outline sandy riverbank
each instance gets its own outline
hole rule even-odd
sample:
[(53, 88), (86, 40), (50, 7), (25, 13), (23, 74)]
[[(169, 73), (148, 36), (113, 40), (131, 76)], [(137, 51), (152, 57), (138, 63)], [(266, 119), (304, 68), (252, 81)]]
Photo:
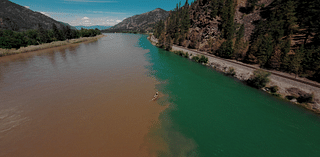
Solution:
[[(270, 81), (266, 87), (277, 86), (279, 89), (277, 93), (281, 95), (279, 96), (284, 99), (288, 96), (297, 96), (302, 93), (314, 94), (314, 103), (298, 103), (296, 99), (292, 99), (291, 102), (301, 106), (316, 113), (320, 114), (320, 92), (319, 83), (302, 78), (295, 78), (295, 76), (285, 73), (277, 71), (268, 71), (271, 72)], [(208, 62), (206, 65), (212, 67), (218, 71), (227, 74), (230, 68), (234, 68), (235, 73), (234, 77), (244, 82), (248, 80), (251, 75), (252, 75), (254, 70), (259, 69), (259, 66), (245, 64), (234, 60), (229, 60), (220, 58), (208, 53), (184, 48), (179, 46), (173, 45), (172, 47), (172, 51), (182, 51), (189, 54), (189, 60), (193, 56), (200, 55), (204, 55), (208, 58)], [(155, 45), (158, 41), (153, 35), (148, 39)], [(267, 88), (262, 89), (267, 92)]]
[(94, 37), (84, 37), (76, 39), (67, 40), (63, 41), (56, 41), (54, 42), (37, 45), (31, 45), (27, 47), (22, 47), (18, 49), (1, 49), (0, 47), (0, 57), (10, 55), (23, 53), (40, 50), (56, 47), (62, 46), (70, 44), (75, 44), (83, 42), (86, 42), (95, 41), (101, 38), (107, 36), (102, 34)]

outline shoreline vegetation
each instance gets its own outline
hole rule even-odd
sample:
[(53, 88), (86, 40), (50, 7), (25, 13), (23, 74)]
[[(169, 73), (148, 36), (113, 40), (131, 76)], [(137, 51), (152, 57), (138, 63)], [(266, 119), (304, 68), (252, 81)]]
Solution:
[[(176, 45), (172, 45), (172, 49), (170, 51), (176, 54), (186, 58), (190, 59), (207, 66), (211, 67), (217, 71), (225, 74), (226, 75), (231, 76), (248, 85), (262, 90), (267, 93), (280, 98), (288, 101), (292, 103), (305, 108), (317, 114), (320, 114), (320, 89), (318, 85), (319, 83), (309, 80), (304, 80), (301, 78), (277, 71), (273, 71), (261, 69), (258, 65), (256, 66), (238, 62), (233, 60), (224, 59), (207, 53), (182, 47)], [(152, 34), (148, 38), (152, 44), (157, 46), (158, 40)]]
[(102, 34), (92, 37), (83, 37), (75, 39), (69, 39), (62, 41), (54, 41), (49, 43), (45, 43), (38, 45), (30, 45), (26, 47), (21, 47), (18, 49), (13, 48), (9, 49), (4, 49), (0, 48), (0, 57), (17, 54), (29, 52), (46, 49), (68, 45), (72, 44), (76, 44), (84, 42), (91, 42), (96, 41), (101, 38), (107, 36)]
[(149, 32), (142, 30), (138, 30), (124, 29), (104, 29), (106, 30), (101, 30), (102, 33), (125, 33), (140, 34), (145, 34)]
[(91, 38), (84, 38), (87, 37), (95, 37), (102, 34), (100, 30), (96, 29), (83, 29), (79, 30), (71, 29), (70, 25), (59, 29), (55, 24), (52, 24), (52, 29), (48, 30), (43, 28), (41, 24), (38, 24), (38, 28), (20, 32), (7, 29), (3, 29), (5, 30), (0, 29), (0, 57), (3, 56), (32, 51), (55, 47), (65, 45), (70, 43), (74, 43), (86, 41)]

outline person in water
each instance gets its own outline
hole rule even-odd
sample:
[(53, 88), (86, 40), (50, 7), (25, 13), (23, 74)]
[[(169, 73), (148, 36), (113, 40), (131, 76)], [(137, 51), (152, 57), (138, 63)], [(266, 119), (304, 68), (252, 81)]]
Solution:
[(152, 100), (154, 100), (158, 98), (158, 93), (157, 91)]

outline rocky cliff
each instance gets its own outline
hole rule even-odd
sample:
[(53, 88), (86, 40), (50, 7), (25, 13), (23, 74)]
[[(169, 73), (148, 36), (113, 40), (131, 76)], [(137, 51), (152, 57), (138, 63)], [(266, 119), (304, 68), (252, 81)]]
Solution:
[[(211, 13), (213, 8), (211, 6), (212, 4), (207, 0), (197, 0), (196, 3), (190, 6), (189, 10), (191, 26), (189, 30), (189, 34), (186, 39), (188, 40), (183, 43), (183, 46), (192, 48), (196, 48), (205, 51), (209, 52), (213, 52), (217, 50), (220, 46), (223, 41), (220, 40), (221, 33), (221, 29), (222, 21), (221, 16), (212, 17)], [(249, 13), (246, 13), (247, 4), (247, 0), (235, 0), (235, 12), (234, 17), (235, 29), (239, 30), (240, 25), (244, 24), (244, 38), (243, 36), (244, 41), (249, 41), (255, 27), (254, 23), (262, 18), (260, 14), (262, 8), (256, 7), (254, 11)], [(257, 2), (257, 6), (264, 5), (265, 8), (274, 0), (261, 0)], [(210, 42), (215, 43), (212, 47), (208, 47)]]

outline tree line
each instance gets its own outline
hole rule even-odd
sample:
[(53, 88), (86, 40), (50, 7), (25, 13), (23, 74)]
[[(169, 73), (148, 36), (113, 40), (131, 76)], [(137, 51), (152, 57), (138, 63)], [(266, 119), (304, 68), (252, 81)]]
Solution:
[(188, 0), (187, 0), (185, 4), (182, 7), (180, 2), (173, 11), (170, 11), (169, 16), (165, 21), (161, 20), (155, 25), (154, 29), (154, 33), (155, 37), (159, 39), (159, 46), (164, 48), (168, 50), (171, 49), (172, 44), (181, 44), (185, 39), (187, 35), (188, 31), (190, 27), (189, 9), (189, 5)]
[[(310, 78), (319, 82), (320, 80), (320, 26), (319, 28), (320, 22), (319, 18), (320, 14), (320, 0), (303, 1), (295, 0), (275, 0), (270, 7), (265, 9), (264, 13), (265, 17), (264, 20), (260, 20), (256, 26), (256, 28), (250, 39), (250, 46), (245, 61), (249, 63), (257, 63), (264, 68), (278, 70)], [(299, 44), (295, 44), (295, 42), (299, 42)]]
[(18, 32), (10, 30), (0, 30), (0, 48), (7, 49), (25, 47), (31, 45), (37, 45), (45, 43), (49, 43), (55, 41), (63, 41), (69, 39), (74, 39), (82, 37), (92, 37), (101, 34), (100, 30), (96, 29), (83, 29), (79, 30), (71, 29), (70, 26), (66, 26), (59, 30), (55, 24), (52, 25), (52, 30), (48, 30), (44, 29), (39, 23), (38, 28), (38, 29), (33, 30), (29, 30), (22, 32)]
[[(154, 28), (154, 36), (159, 39), (159, 46), (169, 50), (174, 43), (180, 45), (184, 40), (188, 40), (186, 37), (189, 29), (192, 27), (192, 21), (196, 21), (199, 18), (198, 15), (193, 15), (193, 19), (189, 19), (193, 10), (201, 10), (210, 13), (211, 18), (220, 19), (218, 39), (222, 43), (219, 49), (214, 52), (209, 52), (221, 57), (235, 59), (248, 63), (259, 64), (261, 68), (272, 69), (295, 74), (304, 77), (320, 82), (320, 18), (320, 0), (301, 1), (299, 0), (274, 0), (270, 5), (258, 4), (258, 0), (248, 0), (244, 13), (249, 14), (259, 10), (261, 19), (254, 22), (255, 28), (248, 42), (243, 39), (245, 28), (243, 24), (235, 22), (235, 16), (237, 0), (195, 0), (190, 7), (187, 0), (185, 5), (181, 7), (181, 1), (177, 6), (170, 14), (168, 18), (164, 21), (159, 21)], [(209, 47), (218, 43), (207, 41)]]

